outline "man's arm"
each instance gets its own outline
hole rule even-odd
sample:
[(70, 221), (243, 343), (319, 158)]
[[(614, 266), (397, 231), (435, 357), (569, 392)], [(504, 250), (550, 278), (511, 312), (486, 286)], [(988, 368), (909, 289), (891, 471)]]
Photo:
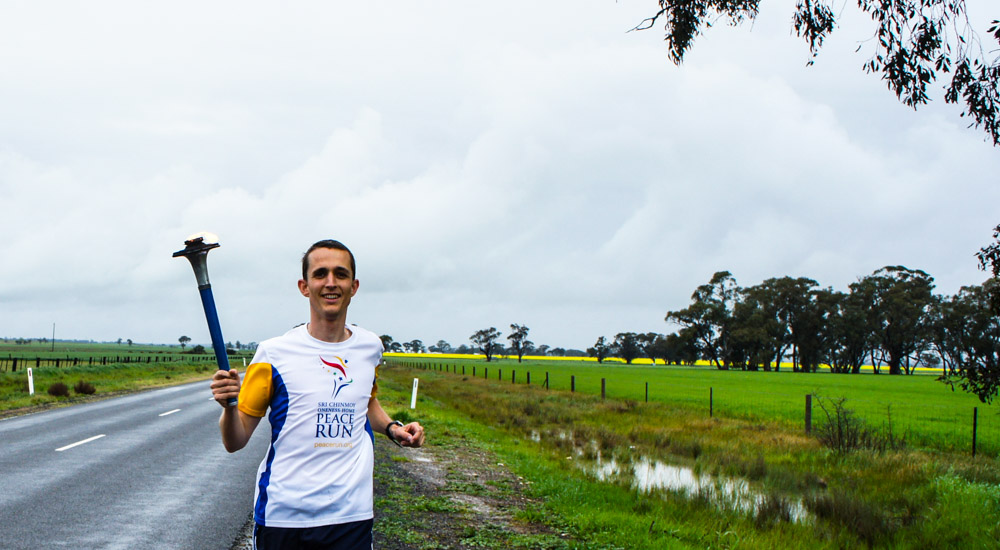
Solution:
[(419, 447), (423, 445), (424, 441), (424, 429), (419, 423), (415, 422), (410, 423), (403, 426), (395, 425), (390, 425), (393, 421), (384, 410), (376, 397), (371, 397), (368, 406), (368, 419), (372, 426), (373, 432), (386, 433), (386, 427), (390, 426), (390, 431), (388, 435), (402, 446), (415, 447)]
[(222, 440), (225, 448), (230, 453), (235, 452), (245, 447), (260, 421), (260, 417), (255, 417), (239, 411), (237, 407), (227, 405), (228, 399), (238, 397), (240, 386), (240, 380), (236, 368), (228, 371), (219, 370), (213, 377), (211, 388), (215, 399), (224, 409), (219, 421)]

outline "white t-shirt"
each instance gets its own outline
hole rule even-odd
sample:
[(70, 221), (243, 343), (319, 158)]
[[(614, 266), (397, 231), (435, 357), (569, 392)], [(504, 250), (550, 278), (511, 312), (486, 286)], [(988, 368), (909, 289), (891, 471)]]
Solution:
[(277, 527), (313, 527), (371, 519), (373, 515), (373, 436), (367, 416), (369, 400), (376, 392), (376, 367), (381, 363), (383, 347), (380, 339), (373, 333), (357, 326), (349, 326), (352, 335), (344, 342), (330, 343), (314, 339), (303, 324), (280, 336), (261, 343), (243, 378), (238, 404), (239, 410), (256, 417), (268, 416), (271, 427), (271, 445), (258, 470), (254, 515), (256, 524)]

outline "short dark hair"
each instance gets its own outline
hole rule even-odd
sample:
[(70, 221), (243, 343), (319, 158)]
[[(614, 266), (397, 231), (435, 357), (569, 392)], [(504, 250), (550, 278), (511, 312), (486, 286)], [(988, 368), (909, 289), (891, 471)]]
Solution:
[(349, 255), (350, 259), (350, 264), (352, 275), (352, 279), (356, 279), (356, 267), (354, 255), (349, 248), (339, 241), (330, 239), (318, 241), (309, 247), (302, 257), (302, 274), (303, 280), (308, 280), (308, 257), (311, 252), (320, 248), (326, 248), (346, 251)]

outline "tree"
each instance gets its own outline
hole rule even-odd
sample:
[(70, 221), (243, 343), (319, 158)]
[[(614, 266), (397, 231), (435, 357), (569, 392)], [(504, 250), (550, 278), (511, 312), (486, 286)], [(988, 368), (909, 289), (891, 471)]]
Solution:
[(128, 346), (131, 347), (133, 344), (133, 340), (129, 338), (129, 339), (126, 340)]
[(544, 344), (536, 347), (534, 351), (537, 355), (543, 356), (547, 355), (550, 348), (551, 347), (545, 344)]
[(403, 343), (402, 345), (408, 353), (422, 353), (427, 350), (420, 339), (416, 339), (409, 342)]
[(533, 342), (527, 340), (527, 336), (530, 329), (526, 326), (515, 324), (511, 324), (511, 333), (506, 337), (511, 343), (511, 350), (517, 355), (519, 364), (522, 362), (522, 358), (533, 346)]
[(498, 346), (497, 341), (502, 334), (493, 326), (488, 329), (482, 329), (477, 331), (470, 337), (470, 341), (477, 346), (481, 353), (486, 357), (486, 361), (490, 362)]
[(180, 336), (178, 339), (183, 351), (187, 343), (191, 341), (191, 338), (185, 335)]
[(617, 333), (612, 346), (612, 350), (617, 356), (626, 361), (626, 364), (630, 364), (633, 360), (641, 355), (642, 351), (637, 334), (633, 332)]
[[(885, 361), (890, 369), (890, 374), (911, 374), (919, 355), (925, 351), (929, 336), (929, 325), (932, 303), (933, 277), (920, 270), (912, 270), (902, 266), (886, 266), (850, 285), (851, 290), (861, 296), (868, 315), (867, 321), (877, 346), (881, 361)], [(873, 348), (873, 364), (876, 363)]]
[[(935, 81), (938, 75), (951, 75), (950, 84), (945, 87), (945, 103), (964, 103), (962, 115), (972, 118), (970, 126), (983, 127), (995, 146), (1000, 145), (1000, 58), (989, 61), (984, 58), (983, 47), (968, 19), (964, 0), (857, 0), (858, 7), (872, 18), (877, 28), (875, 34), (857, 49), (869, 45), (874, 51), (862, 67), (865, 72), (878, 73), (901, 102), (914, 109), (928, 102), (927, 86)], [(657, 13), (641, 22), (634, 30), (651, 29), (659, 20), (664, 23), (669, 56), (675, 64), (680, 64), (696, 36), (723, 16), (734, 26), (756, 17), (760, 0), (659, 0)], [(808, 43), (810, 52), (815, 59), (825, 39), (835, 28), (837, 15), (834, 10), (843, 10), (843, 5), (829, 0), (799, 0), (793, 18), (793, 30)], [(1000, 44), (1000, 21), (994, 20), (988, 31)]]
[(606, 342), (605, 336), (599, 337), (594, 346), (587, 349), (587, 353), (589, 356), (597, 358), (598, 363), (603, 363), (603, 360), (611, 353), (611, 345)]
[[(982, 248), (976, 255), (979, 261), (979, 268), (993, 275), (980, 287), (963, 287), (954, 300), (957, 310), (953, 320), (955, 326), (951, 327), (953, 352), (959, 373), (958, 378), (963, 389), (976, 395), (983, 403), (990, 403), (1000, 388), (1000, 224), (993, 231), (994, 242)], [(945, 377), (945, 381), (954, 384), (949, 378)]]
[(427, 347), (431, 352), (444, 353), (451, 353), (453, 350), (452, 346), (447, 342), (443, 340), (439, 340), (437, 344)]
[(828, 344), (828, 358), (832, 373), (860, 373), (865, 356), (869, 353), (874, 345), (872, 331), (870, 327), (868, 313), (865, 308), (863, 295), (853, 292), (848, 294), (833, 291), (827, 298), (830, 310), (827, 322)]
[[(993, 294), (1000, 291), (1000, 278), (993, 277), (981, 285), (962, 287), (951, 303), (951, 310), (946, 327), (947, 341), (958, 371), (957, 380), (963, 390), (975, 394), (983, 403), (990, 403), (1000, 388), (1000, 316), (993, 307)], [(952, 376), (945, 375), (940, 378), (954, 387), (955, 381)]]
[(695, 337), (705, 358), (711, 361), (720, 369), (729, 369), (730, 328), (732, 317), (732, 308), (739, 290), (735, 280), (727, 270), (715, 273), (708, 284), (699, 286), (692, 295), (693, 304), (684, 309), (667, 313), (666, 322), (674, 322), (690, 330)]
[(391, 347), (394, 340), (389, 334), (384, 334), (379, 337), (383, 345), (383, 349), (388, 351)]
[(652, 332), (648, 332), (646, 333), (637, 335), (638, 343), (643, 354), (655, 365), (657, 357), (656, 348), (656, 342), (664, 337), (662, 335)]

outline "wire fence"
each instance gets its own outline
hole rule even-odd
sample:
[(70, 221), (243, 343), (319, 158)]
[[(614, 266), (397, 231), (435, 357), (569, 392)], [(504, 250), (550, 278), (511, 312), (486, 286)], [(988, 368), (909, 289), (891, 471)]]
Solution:
[(676, 377), (664, 382), (651, 370), (647, 380), (636, 381), (634, 377), (620, 379), (607, 376), (593, 369), (582, 369), (578, 372), (550, 371), (543, 367), (490, 364), (440, 363), (387, 358), (387, 364), (462, 376), (481, 378), (500, 384), (537, 386), (551, 390), (600, 396), (605, 399), (668, 403), (713, 416), (778, 422), (810, 432), (828, 422), (836, 402), (867, 426), (902, 440), (909, 446), (972, 454), (1000, 455), (1000, 411), (995, 407), (973, 406), (944, 406), (903, 400), (847, 399), (823, 395), (822, 391), (804, 393), (776, 384), (771, 392), (737, 387), (717, 387), (694, 383), (679, 383)]

